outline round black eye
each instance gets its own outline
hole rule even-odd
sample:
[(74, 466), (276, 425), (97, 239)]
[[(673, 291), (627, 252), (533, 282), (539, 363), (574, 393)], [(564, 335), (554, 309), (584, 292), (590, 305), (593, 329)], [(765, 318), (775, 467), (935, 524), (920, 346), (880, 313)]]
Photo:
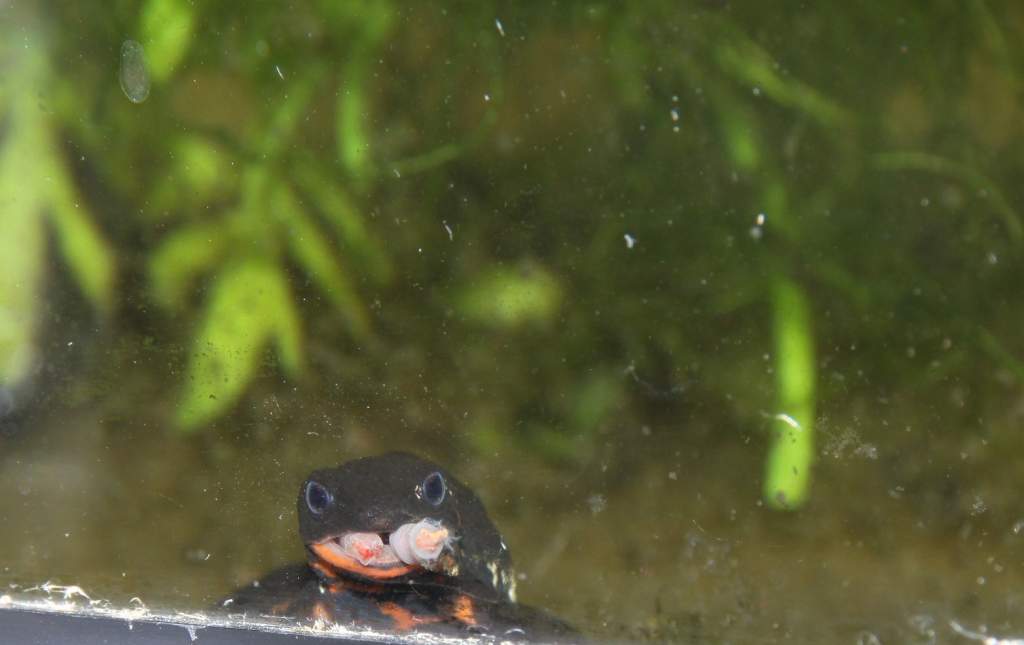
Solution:
[(425, 477), (421, 486), (421, 493), (423, 499), (432, 505), (438, 506), (444, 501), (447, 490), (445, 480), (440, 472), (433, 472)]
[(305, 491), (305, 498), (307, 506), (313, 513), (318, 515), (322, 513), (333, 501), (331, 493), (322, 485), (314, 481), (309, 481), (306, 486)]

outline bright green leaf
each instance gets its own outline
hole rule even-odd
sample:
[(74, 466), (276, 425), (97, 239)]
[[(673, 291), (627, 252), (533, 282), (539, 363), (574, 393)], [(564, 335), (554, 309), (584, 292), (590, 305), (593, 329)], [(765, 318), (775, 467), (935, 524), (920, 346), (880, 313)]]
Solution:
[(283, 362), (289, 371), (297, 371), (300, 353), (297, 316), (285, 275), (277, 265), (251, 258), (234, 265), (224, 271), (214, 283), (194, 345), (187, 370), (187, 383), (178, 409), (177, 422), (183, 430), (192, 430), (222, 414), (237, 402), (255, 375), (268, 340), (275, 339), (282, 354)]
[(209, 212), (208, 208), (211, 204), (226, 202), (237, 193), (239, 176), (232, 164), (233, 159), (208, 137), (198, 136), (184, 136), (176, 139), (172, 146), (171, 161), (166, 173), (161, 173), (150, 191), (149, 204), (143, 215), (147, 220), (175, 220), (184, 215), (197, 219), (205, 219)]
[(187, 53), (194, 32), (195, 10), (192, 4), (186, 0), (148, 0), (142, 10), (140, 17), (140, 31), (150, 74), (153, 80), (158, 83), (168, 80)]
[[(302, 337), (302, 322), (293, 301), (289, 300), (286, 304), (282, 302), (273, 308), (272, 333), (281, 369), (290, 377), (297, 378), (301, 375), (303, 358)], [(291, 293), (285, 293), (284, 295), (290, 298)]]
[(770, 98), (785, 106), (797, 109), (817, 120), (824, 126), (834, 126), (851, 121), (850, 116), (845, 110), (813, 88), (796, 79), (780, 74), (776, 63), (767, 52), (747, 37), (735, 30), (730, 30), (729, 37), (719, 41), (717, 52), (721, 66), (740, 80), (757, 88)]
[(0, 152), (0, 203), (3, 209), (3, 233), (0, 237), (0, 383), (16, 383), (27, 377), (35, 357), (35, 327), (40, 296), (38, 292), (42, 272), (45, 238), (41, 218), (43, 197), (37, 191), (33, 183), (24, 181), (34, 175), (24, 167), (36, 157), (24, 155), (23, 142), (14, 138), (15, 129), (11, 128)]
[(370, 139), (368, 121), (370, 115), (369, 84), (371, 69), (379, 59), (378, 49), (387, 36), (393, 21), (393, 10), (389, 3), (368, 3), (356, 4), (327, 1), (320, 3), (326, 22), (332, 23), (334, 32), (344, 32), (351, 29), (351, 46), (341, 73), (335, 113), (335, 135), (339, 161), (350, 177), (358, 181), (365, 180), (373, 171), (370, 150)]
[(149, 259), (149, 273), (150, 287), (155, 301), (162, 306), (171, 309), (177, 308), (182, 303), (192, 282), (203, 273), (213, 267), (223, 257), (227, 241), (222, 226), (218, 223), (206, 223), (183, 228), (169, 235)]
[(181, 187), (191, 193), (193, 201), (206, 199), (224, 194), (234, 187), (234, 182), (225, 182), (225, 178), (236, 176), (230, 170), (229, 160), (220, 148), (204, 137), (190, 136), (179, 138), (174, 147), (174, 156), (177, 163), (176, 175), (181, 179)]
[(7, 120), (6, 136), (0, 143), (0, 207), (2, 211), (3, 233), (0, 237), (0, 383), (16, 383), (26, 377), (35, 359), (35, 330), (39, 304), (43, 299), (41, 280), (45, 253), (44, 216), (50, 216), (56, 230), (61, 250), (75, 280), (91, 303), (100, 311), (109, 311), (113, 301), (114, 260), (108, 245), (77, 196), (75, 186), (60, 147), (55, 140), (48, 114), (40, 104), (36, 88), (47, 85), (51, 76), (47, 66), (45, 47), (15, 48), (9, 69), (13, 72), (5, 78), (5, 103), (2, 109)]
[(346, 65), (342, 88), (338, 96), (336, 121), (337, 141), (341, 163), (353, 178), (364, 178), (369, 172), (369, 144), (365, 123), (367, 110), (365, 74), (366, 59), (356, 56)]
[(510, 328), (526, 323), (549, 322), (555, 317), (561, 303), (561, 288), (557, 281), (540, 267), (532, 266), (522, 270), (499, 268), (483, 273), (475, 283), (463, 291), (458, 300), (458, 310), (469, 319), (496, 327)]
[(378, 243), (375, 237), (368, 232), (364, 217), (341, 186), (323, 175), (314, 164), (306, 164), (297, 168), (296, 177), (300, 185), (312, 198), (318, 209), (335, 229), (337, 237), (343, 242), (352, 259), (351, 264), (360, 271), (365, 271), (377, 284), (390, 282), (393, 271), (390, 260)]
[(113, 306), (115, 272), (114, 253), (94, 222), (90, 219), (84, 206), (76, 195), (69, 176), (63, 167), (55, 162), (51, 167), (53, 171), (48, 178), (43, 178), (44, 190), (49, 196), (51, 204), (51, 215), (62, 254), (72, 271), (72, 275), (82, 291), (97, 310), (109, 313)]
[(336, 258), (322, 231), (316, 227), (305, 212), (292, 191), (286, 185), (280, 184), (273, 189), (269, 207), (271, 213), (278, 218), (286, 232), (292, 255), (331, 301), (348, 322), (353, 336), (364, 339), (369, 333), (369, 318), (361, 299), (349, 279), (348, 275)]

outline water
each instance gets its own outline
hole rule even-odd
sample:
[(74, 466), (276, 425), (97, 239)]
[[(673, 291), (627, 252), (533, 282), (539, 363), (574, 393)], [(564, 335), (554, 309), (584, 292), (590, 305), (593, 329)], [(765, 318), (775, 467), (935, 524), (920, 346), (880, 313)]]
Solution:
[(357, 11), (310, 7), (247, 14), (168, 0), (101, 13), (70, 7), (52, 13), (17, 4), (0, 31), (0, 217), (0, 607), (43, 598), (111, 611), (185, 613), (192, 629), (224, 617), (210, 609), (230, 591), (304, 555), (295, 527), (295, 496), (308, 471), (396, 448), (438, 460), (478, 492), (513, 553), (520, 600), (563, 617), (599, 641), (935, 643), (1022, 637), (1020, 384), (1019, 280), (1021, 261), (1019, 50), (1024, 14), (1017, 6), (872, 5), (787, 12), (710, 2), (473, 9), (375, 4)]

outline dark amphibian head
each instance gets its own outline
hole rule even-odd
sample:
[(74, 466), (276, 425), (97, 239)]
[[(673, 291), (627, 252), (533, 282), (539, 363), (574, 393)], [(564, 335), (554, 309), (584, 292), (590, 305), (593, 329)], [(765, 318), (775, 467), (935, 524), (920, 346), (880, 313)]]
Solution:
[(353, 460), (336, 468), (313, 471), (301, 487), (298, 502), (299, 529), (312, 566), (321, 576), (350, 578), (383, 585), (422, 582), (474, 593), (488, 598), (514, 600), (514, 577), (507, 548), (476, 495), (444, 469), (428, 461), (402, 452)]

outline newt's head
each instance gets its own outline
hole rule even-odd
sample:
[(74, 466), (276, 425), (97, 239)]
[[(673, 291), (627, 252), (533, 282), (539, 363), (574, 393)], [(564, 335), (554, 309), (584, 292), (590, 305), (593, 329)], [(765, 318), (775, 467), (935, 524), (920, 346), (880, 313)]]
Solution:
[(299, 529), (312, 567), (322, 576), (350, 578), (381, 585), (419, 581), (463, 590), (470, 589), (492, 598), (513, 599), (515, 582), (507, 548), (476, 494), (437, 465), (406, 453), (390, 453), (347, 462), (339, 467), (314, 471), (303, 484), (298, 499)]

